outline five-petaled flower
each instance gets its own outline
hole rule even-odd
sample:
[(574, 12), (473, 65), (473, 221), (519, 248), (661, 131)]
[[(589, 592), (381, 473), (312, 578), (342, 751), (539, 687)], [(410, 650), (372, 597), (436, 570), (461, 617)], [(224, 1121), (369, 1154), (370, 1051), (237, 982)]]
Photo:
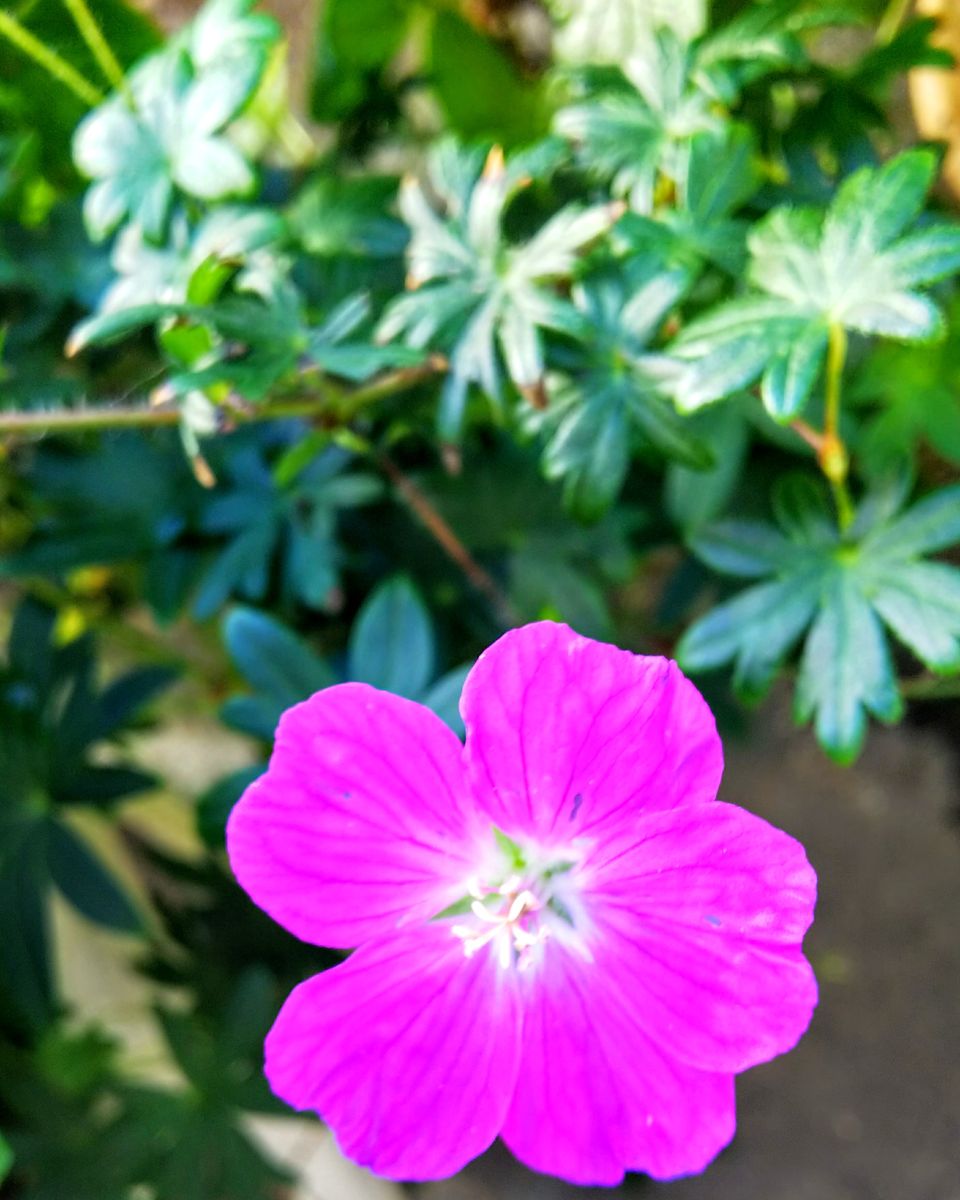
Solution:
[(229, 819), (228, 848), (233, 870), (254, 901), (302, 940), (355, 951), (344, 963), (304, 982), (289, 996), (266, 1042), (266, 1073), (276, 1093), (297, 1109), (315, 1111), (329, 1124), (347, 1156), (385, 1176), (418, 1181), (451, 1175), (500, 1137), (529, 1167), (584, 1184), (616, 1184), (628, 1169), (668, 1178), (702, 1170), (734, 1134), (734, 1074), (791, 1048), (806, 1028), (816, 1001), (816, 982), (799, 946), (812, 918), (816, 880), (799, 843), (757, 817), (715, 798), (722, 768), (721, 748), (709, 708), (672, 662), (589, 641), (561, 625), (542, 622), (511, 631), (482, 654), (466, 681), (462, 700), (466, 746), (425, 707), (357, 683), (327, 688), (283, 715), (268, 773), (251, 786)]

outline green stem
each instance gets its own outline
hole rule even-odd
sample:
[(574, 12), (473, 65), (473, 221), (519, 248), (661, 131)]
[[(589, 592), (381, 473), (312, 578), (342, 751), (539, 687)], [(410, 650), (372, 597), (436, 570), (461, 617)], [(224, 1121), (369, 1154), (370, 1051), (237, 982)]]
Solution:
[(824, 429), (822, 443), (818, 457), (821, 468), (832, 489), (841, 531), (848, 529), (854, 519), (855, 511), (847, 484), (849, 458), (847, 450), (839, 434), (842, 379), (847, 350), (847, 340), (844, 328), (838, 323), (832, 323), (829, 327), (826, 372)]
[(116, 91), (123, 93), (129, 101), (131, 98), (124, 71), (85, 0), (62, 0), (106, 79)]
[(960, 676), (944, 677), (917, 676), (900, 682), (900, 690), (905, 699), (912, 701), (934, 701), (960, 698)]
[(912, 0), (889, 0), (888, 5), (877, 27), (875, 38), (875, 45), (880, 46), (887, 45), (894, 40), (909, 11)]
[(835, 322), (830, 324), (828, 334), (828, 347), (826, 373), (825, 436), (836, 439), (838, 436), (842, 376), (846, 357), (847, 341), (844, 328)]
[(81, 101), (90, 107), (95, 107), (104, 101), (104, 95), (69, 63), (48, 47), (9, 13), (0, 9), (0, 34), (76, 95)]
[[(363, 386), (346, 392), (324, 378), (318, 379), (315, 385), (261, 406), (223, 409), (233, 423), (250, 423), (296, 417), (321, 419), (337, 425), (349, 423), (364, 408), (434, 377), (446, 368), (443, 358), (435, 356), (420, 364), (387, 372)], [(164, 404), (157, 407), (109, 405), (51, 411), (22, 411), (0, 412), (0, 435), (36, 435), (58, 433), (78, 433), (96, 429), (176, 427), (180, 420), (180, 410), (174, 405)]]

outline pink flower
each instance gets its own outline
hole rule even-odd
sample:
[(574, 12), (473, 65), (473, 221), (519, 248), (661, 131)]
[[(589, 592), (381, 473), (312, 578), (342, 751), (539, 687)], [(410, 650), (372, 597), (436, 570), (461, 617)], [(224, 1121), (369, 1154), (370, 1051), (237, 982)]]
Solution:
[(311, 943), (356, 950), (345, 962), (297, 986), (283, 1007), (266, 1043), (266, 1073), (275, 1092), (295, 1108), (319, 1113), (348, 1156), (383, 1176), (409, 1180), (435, 1179), (456, 1172), (500, 1136), (523, 1163), (579, 1184), (617, 1184), (629, 1169), (666, 1179), (702, 1170), (734, 1135), (734, 1074), (791, 1048), (804, 1032), (816, 1002), (816, 981), (799, 947), (812, 918), (816, 878), (798, 842), (747, 811), (714, 800), (722, 769), (721, 748), (709, 708), (672, 662), (592, 642), (555, 623), (542, 622), (509, 632), (482, 655), (466, 681), (462, 702), (467, 746), (425, 707), (361, 684), (324, 689), (282, 716), (269, 771), (249, 788), (229, 819), (228, 850), (235, 875), (256, 903), (295, 935)]

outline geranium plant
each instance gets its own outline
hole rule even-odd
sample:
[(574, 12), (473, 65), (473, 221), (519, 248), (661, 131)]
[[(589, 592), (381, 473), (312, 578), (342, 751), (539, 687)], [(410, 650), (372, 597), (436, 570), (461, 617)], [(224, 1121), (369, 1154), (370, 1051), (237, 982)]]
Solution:
[[(960, 417), (957, 409), (960, 224), (940, 179), (941, 146), (908, 142), (891, 113), (905, 72), (952, 65), (931, 22), (861, 0), (676, 0), (325, 0), (310, 50), (253, 0), (212, 0), (168, 34), (126, 0), (20, 0), (0, 10), (0, 583), (13, 618), (0, 678), (4, 791), (0, 801), (0, 1167), (25, 1199), (257, 1200), (284, 1182), (247, 1135), (242, 1113), (283, 1110), (260, 1076), (260, 1045), (277, 1095), (328, 1120), (346, 1153), (397, 1179), (456, 1171), (500, 1134), (527, 1165), (580, 1182), (613, 1184), (629, 1169), (664, 1177), (701, 1169), (733, 1134), (732, 1076), (792, 1045), (811, 1016), (815, 986), (800, 949), (814, 882), (797, 844), (748, 813), (715, 801), (720, 752), (701, 687), (724, 725), (777, 686), (830, 759), (847, 766), (870, 748), (870, 721), (898, 722), (913, 704), (960, 693)], [(52, 896), (140, 942), (139, 968), (178, 995), (156, 1017), (185, 1082), (169, 1092), (135, 1080), (103, 1031), (75, 1027), (53, 971)], [(249, 741), (196, 800), (197, 856), (180, 859), (125, 822), (127, 798), (157, 783), (135, 762), (143, 726), (183, 705)], [(567, 1071), (556, 1087), (591, 1091), (590, 1121), (570, 1123), (546, 1105), (549, 1026)], [(393, 988), (393, 1020), (448, 1027), (463, 1056), (436, 1034), (408, 1038), (377, 1010), (378, 988)], [(444, 1073), (458, 1083), (445, 1125), (431, 1108)], [(201, 1172), (176, 1165), (173, 1144), (191, 1145)], [(299, 943), (249, 904), (241, 884)], [(614, 1101), (631, 1117), (609, 1134)], [(597, 1036), (587, 1009), (610, 1018)]]

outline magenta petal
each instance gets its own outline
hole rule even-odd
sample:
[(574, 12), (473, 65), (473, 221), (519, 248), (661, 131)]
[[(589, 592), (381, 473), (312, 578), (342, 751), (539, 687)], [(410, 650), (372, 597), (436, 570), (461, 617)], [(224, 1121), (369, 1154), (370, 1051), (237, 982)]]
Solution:
[(529, 1167), (579, 1184), (612, 1185), (619, 1183), (626, 1170), (638, 1170), (664, 1180), (701, 1171), (732, 1138), (735, 1127), (733, 1076), (703, 1072), (671, 1059), (645, 1031), (600, 962), (589, 964), (554, 945), (538, 970), (522, 980), (531, 985), (525, 992), (523, 1049), (518, 1087), (501, 1135), (514, 1154)]
[(792, 1048), (807, 1027), (817, 1000), (816, 979), (799, 946), (811, 921), (816, 895), (816, 877), (799, 843), (752, 814), (723, 802), (643, 815), (633, 835), (593, 848), (582, 873), (583, 901), (594, 925), (590, 941), (605, 967), (615, 973), (623, 994), (637, 1006), (640, 1018), (665, 1051), (694, 1066), (711, 1071), (740, 1071)]
[(669, 659), (640, 656), (583, 638), (564, 625), (542, 621), (507, 633), (482, 654), (466, 680), (461, 706), (467, 728), (467, 766), (477, 797), (503, 832), (536, 835), (541, 842), (562, 841), (586, 832), (628, 826), (640, 811), (714, 799), (722, 770), (722, 751), (711, 712), (695, 688)]
[(324, 690), (283, 714), (268, 772), (248, 789), (231, 814), (227, 829), (227, 847), (232, 869), (251, 898), (277, 921), (302, 939), (333, 947), (353, 947), (370, 938), (388, 935), (402, 924), (430, 918), (462, 895), (476, 860), (470, 849), (474, 835), (462, 765), (462, 744), (429, 709), (362, 684), (345, 684)]
[(304, 982), (290, 995), (266, 1041), (266, 1073), (275, 1092), (294, 1108), (314, 1110), (330, 1125), (344, 1154), (381, 1175), (406, 1181), (449, 1177), (491, 1144), (500, 1128), (516, 1083), (520, 1038), (519, 1004), (509, 974), (498, 969), (491, 955), (464, 956), (462, 942), (451, 934), (448, 922), (439, 922), (357, 950), (344, 964)]

